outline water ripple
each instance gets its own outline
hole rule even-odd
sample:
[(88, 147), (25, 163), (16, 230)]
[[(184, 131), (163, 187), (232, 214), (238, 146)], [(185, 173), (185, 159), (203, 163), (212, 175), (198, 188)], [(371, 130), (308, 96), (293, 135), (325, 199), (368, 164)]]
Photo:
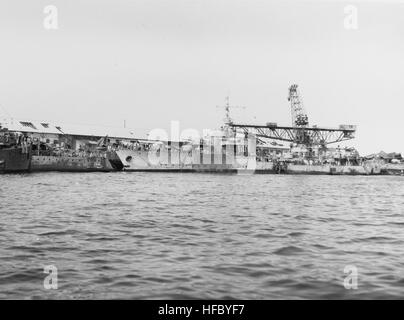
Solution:
[[(404, 293), (404, 217), (402, 209), (404, 204), (404, 186), (402, 177), (348, 177), (245, 175), (175, 174), (165, 173), (106, 173), (72, 174), (45, 173), (28, 175), (3, 175), (0, 187), (0, 298), (45, 299), (103, 299), (107, 298), (142, 299), (244, 299), (319, 298), (323, 299), (372, 298), (401, 298)], [(346, 290), (343, 285), (345, 265), (358, 267), (359, 285), (357, 290)], [(45, 277), (44, 266), (55, 265), (58, 271), (58, 290), (44, 290), (43, 283)]]

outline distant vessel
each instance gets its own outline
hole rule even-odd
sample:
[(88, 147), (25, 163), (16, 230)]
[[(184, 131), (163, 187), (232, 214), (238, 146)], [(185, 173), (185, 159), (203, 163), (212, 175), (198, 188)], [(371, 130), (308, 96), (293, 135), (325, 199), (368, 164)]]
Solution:
[(404, 176), (404, 164), (402, 163), (400, 164), (386, 164), (382, 166), (382, 173), (385, 175), (393, 175)]
[(92, 149), (73, 150), (64, 148), (60, 148), (50, 147), (38, 141), (34, 141), (32, 147), (32, 153), (31, 172), (57, 171), (62, 172), (109, 172), (118, 170), (108, 159), (114, 157), (104, 150), (99, 150), (91, 144)]
[(31, 150), (30, 146), (24, 144), (22, 140), (22, 136), (18, 136), (16, 133), (10, 132), (6, 129), (0, 127), (0, 173), (18, 173), (29, 172), (31, 165)]
[(30, 171), (30, 153), (25, 151), (20, 147), (16, 147), (6, 148), (0, 147), (0, 173), (21, 173)]
[[(44, 122), (40, 123), (35, 123), (28, 121), (20, 121), (12, 120), (8, 123), (7, 130), (3, 129), (3, 142), (0, 146), (2, 155), (0, 158), (0, 172), (19, 172), (20, 170), (32, 172), (57, 171), (64, 172), (107, 172), (119, 170), (119, 164), (112, 160), (117, 157), (103, 148), (99, 148), (97, 144), (97, 136), (90, 139), (83, 134), (73, 135), (68, 135), (64, 133), (62, 128), (58, 126), (53, 127), (48, 123)], [(29, 149), (21, 146), (22, 143), (29, 144)], [(28, 141), (22, 140), (18, 141), (19, 137)], [(28, 151), (29, 156), (25, 155)]]

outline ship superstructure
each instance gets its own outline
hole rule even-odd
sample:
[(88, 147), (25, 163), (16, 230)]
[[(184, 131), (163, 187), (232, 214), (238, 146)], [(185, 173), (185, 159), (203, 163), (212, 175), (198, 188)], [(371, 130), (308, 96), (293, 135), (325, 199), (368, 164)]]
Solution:
[(200, 139), (189, 141), (171, 141), (137, 142), (120, 146), (115, 150), (117, 155), (122, 162), (124, 170), (129, 171), (170, 171), (193, 172), (237, 172), (241, 170), (250, 171), (255, 170), (256, 158), (256, 138), (252, 136), (234, 134), (230, 135), (225, 130), (221, 130), (217, 135), (211, 134)]

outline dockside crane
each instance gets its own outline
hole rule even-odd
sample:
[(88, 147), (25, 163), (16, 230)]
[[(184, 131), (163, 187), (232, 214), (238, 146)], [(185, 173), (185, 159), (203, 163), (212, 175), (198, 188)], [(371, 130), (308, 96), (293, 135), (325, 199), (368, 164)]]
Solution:
[(292, 126), (279, 126), (273, 122), (268, 122), (264, 125), (260, 125), (240, 123), (228, 122), (228, 126), (234, 130), (246, 133), (253, 133), (259, 138), (284, 141), (304, 146), (310, 149), (316, 146), (325, 148), (327, 145), (344, 141), (350, 140), (355, 138), (356, 126), (352, 125), (341, 125), (337, 128), (329, 128), (314, 126), (309, 126), (309, 121), (308, 116), (305, 110), (301, 96), (298, 90), (298, 85), (294, 84), (289, 87), (289, 93), (288, 100), (290, 103), (292, 118)]
[(294, 84), (289, 87), (289, 93), (288, 100), (291, 104), (292, 126), (301, 127), (306, 127), (309, 125), (308, 116), (304, 108), (302, 100), (300, 95), (298, 91), (298, 84)]
[(309, 126), (308, 116), (304, 108), (302, 99), (299, 93), (297, 84), (294, 84), (289, 87), (289, 93), (288, 100), (291, 106), (292, 124), (293, 127), (296, 127), (296, 130), (294, 130), (295, 140), (294, 142), (298, 144), (302, 144), (310, 148), (313, 142), (310, 136), (305, 128)]

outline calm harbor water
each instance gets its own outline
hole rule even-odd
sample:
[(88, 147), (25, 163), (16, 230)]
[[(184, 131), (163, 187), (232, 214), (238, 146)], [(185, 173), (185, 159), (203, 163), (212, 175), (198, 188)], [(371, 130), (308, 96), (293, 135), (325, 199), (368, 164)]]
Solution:
[[(404, 177), (369, 177), (237, 175), (158, 173), (45, 173), (25, 175), (0, 175), (0, 299), (94, 299), (113, 298), (136, 299), (184, 299), (201, 298), (224, 299), (238, 298), (243, 299), (312, 298), (334, 299), (365, 298), (404, 298)], [(55, 265), (58, 275), (58, 290), (46, 290), (43, 285), (45, 276), (44, 267), (48, 265)], [(347, 290), (344, 286), (344, 269), (348, 264), (358, 269), (358, 290)]]

